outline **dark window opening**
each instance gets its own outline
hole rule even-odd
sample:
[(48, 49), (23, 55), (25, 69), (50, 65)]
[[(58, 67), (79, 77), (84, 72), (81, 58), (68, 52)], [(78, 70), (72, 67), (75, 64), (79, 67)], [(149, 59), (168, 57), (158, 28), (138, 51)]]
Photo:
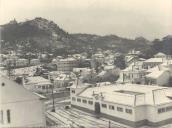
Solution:
[(11, 121), (10, 114), (10, 110), (7, 110), (7, 122), (10, 123)]

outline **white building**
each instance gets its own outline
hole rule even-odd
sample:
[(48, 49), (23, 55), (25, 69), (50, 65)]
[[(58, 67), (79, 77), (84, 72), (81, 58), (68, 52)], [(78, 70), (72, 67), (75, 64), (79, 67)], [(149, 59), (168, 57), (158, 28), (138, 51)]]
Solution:
[(137, 127), (144, 126), (155, 126), (155, 127), (164, 125), (169, 124), (172, 122), (172, 89), (164, 87), (154, 86), (138, 85), (134, 85), (130, 84), (132, 85), (106, 85), (102, 86), (90, 85), (73, 85), (71, 88), (71, 106), (82, 110), (88, 112), (94, 113), (110, 119), (120, 123), (125, 124), (129, 126), (139, 128)]
[(134, 62), (138, 61), (139, 60), (138, 56), (142, 53), (139, 51), (137, 51), (133, 49), (134, 50), (130, 50), (128, 54), (125, 56), (125, 64), (128, 66)]
[(119, 83), (142, 83), (144, 82), (144, 78), (146, 74), (147, 74), (145, 69), (142, 68), (142, 62), (137, 62), (133, 63), (126, 68), (127, 69), (121, 70), (119, 79), (116, 81)]
[(163, 63), (167, 62), (167, 60), (163, 58), (152, 58), (145, 60), (143, 63), (143, 68), (148, 69), (152, 68)]
[(17, 60), (16, 61), (16, 67), (23, 67), (28, 66), (29, 62), (28, 59), (19, 59)]
[(40, 64), (40, 60), (38, 59), (31, 59), (30, 61), (30, 65), (39, 65)]
[(148, 84), (153, 85), (151, 84), (156, 84), (161, 86), (168, 85), (169, 81), (172, 76), (172, 65), (170, 64), (164, 64), (166, 63), (159, 65), (153, 68), (147, 70), (146, 72), (149, 73), (144, 77), (146, 78), (145, 81), (146, 79), (145, 83)]
[(74, 68), (73, 71), (74, 76), (77, 78), (78, 75), (83, 78), (81, 79), (85, 82), (91, 82), (94, 78), (95, 80), (96, 74), (97, 76), (95, 69), (85, 68)]
[(31, 67), (17, 68), (13, 70), (15, 76), (20, 76), (24, 75), (33, 76), (36, 72), (36, 71), (39, 66), (29, 66)]
[(46, 126), (46, 124), (44, 112), (44, 103), (40, 101), (39, 97), (32, 93), (27, 90), (20, 85), (18, 85), (14, 82), (6, 78), (1, 76), (0, 79), (1, 83), (0, 88), (1, 94), (0, 92), (1, 97), (0, 104), (0, 127), (44, 127)]
[(126, 55), (125, 58), (125, 63), (128, 67), (130, 65), (134, 62), (138, 61), (139, 58), (136, 56), (130, 55)]
[(64, 72), (58, 71), (52, 71), (48, 73), (48, 78), (49, 80), (57, 78), (60, 74), (64, 74)]
[(77, 67), (79, 63), (77, 62), (79, 61), (73, 58), (67, 58), (65, 59), (58, 59), (56, 62), (57, 67), (57, 71), (61, 71), (67, 73), (71, 73), (69, 72), (73, 71), (73, 68)]
[(73, 80), (70, 75), (64, 74), (60, 74), (59, 76), (54, 79), (54, 87), (57, 88), (62, 88), (65, 87), (63, 88), (70, 86), (70, 82)]
[(167, 55), (163, 53), (160, 52), (156, 54), (155, 53), (154, 58), (167, 58)]
[(133, 49), (129, 51), (128, 54), (128, 55), (132, 55), (137, 56), (141, 54), (141, 52), (139, 51), (135, 51), (137, 50)]
[(34, 92), (43, 93), (47, 93), (52, 91), (52, 82), (51, 84), (50, 80), (44, 78), (39, 76), (36, 76), (32, 77), (28, 77), (23, 80), (23, 85), (25, 88)]
[(23, 67), (28, 66), (29, 61), (27, 59), (17, 58), (8, 58), (10, 59), (6, 59), (4, 62), (4, 64), (7, 65), (5, 66), (10, 65), (14, 67)]

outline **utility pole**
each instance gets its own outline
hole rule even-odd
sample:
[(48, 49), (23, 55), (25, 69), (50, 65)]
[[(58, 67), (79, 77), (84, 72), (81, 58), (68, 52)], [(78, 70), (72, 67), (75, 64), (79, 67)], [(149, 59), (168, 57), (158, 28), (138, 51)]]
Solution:
[(55, 108), (54, 99), (54, 81), (55, 80), (51, 79), (52, 84), (51, 89), (52, 87), (52, 96), (53, 104), (51, 112), (55, 112)]
[(7, 74), (9, 77), (10, 78), (12, 73), (11, 70), (11, 64), (10, 60), (7, 64)]
[(81, 75), (81, 70), (79, 74), (76, 74), (77, 80), (77, 82), (76, 85), (77, 83), (76, 87), (76, 89), (79, 83), (79, 78)]
[[(7, 74), (10, 79), (13, 74), (12, 63), (10, 59), (8, 63), (7, 61)], [(15, 67), (15, 64), (14, 65)]]
[(111, 121), (109, 119), (109, 127), (107, 128), (111, 128)]

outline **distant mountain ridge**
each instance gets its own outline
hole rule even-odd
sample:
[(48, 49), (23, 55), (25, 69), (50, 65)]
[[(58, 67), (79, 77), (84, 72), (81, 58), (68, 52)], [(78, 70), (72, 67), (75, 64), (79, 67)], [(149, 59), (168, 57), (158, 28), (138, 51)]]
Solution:
[(1, 43), (1, 47), (4, 49), (12, 48), (15, 49), (19, 49), (19, 48), (26, 51), (49, 51), (62, 49), (83, 51), (100, 48), (105, 49), (110, 49), (126, 53), (127, 52), (133, 48), (137, 50), (145, 51), (145, 49), (150, 49), (151, 47), (151, 42), (146, 39), (143, 37), (138, 37), (135, 39), (129, 39), (121, 37), (119, 37), (115, 35), (109, 35), (103, 36), (88, 34), (69, 34), (69, 33), (65, 31), (52, 21), (39, 17), (37, 17), (37, 18), (23, 22), (18, 23), (18, 22), (14, 20), (7, 24), (3, 25), (1, 25), (1, 34), (3, 42)]

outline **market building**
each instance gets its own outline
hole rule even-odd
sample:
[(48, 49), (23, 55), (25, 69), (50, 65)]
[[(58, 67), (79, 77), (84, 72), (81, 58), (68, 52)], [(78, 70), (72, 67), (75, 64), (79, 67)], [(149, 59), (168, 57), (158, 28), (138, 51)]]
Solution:
[(160, 126), (164, 125), (169, 124), (172, 122), (172, 89), (165, 87), (154, 86), (140, 85), (132, 84), (106, 85), (77, 84), (79, 85), (74, 84), (71, 88), (70, 92), (71, 96), (71, 106), (84, 111), (94, 113), (99, 116), (99, 115), (104, 117), (126, 125), (137, 128), (141, 126)]

